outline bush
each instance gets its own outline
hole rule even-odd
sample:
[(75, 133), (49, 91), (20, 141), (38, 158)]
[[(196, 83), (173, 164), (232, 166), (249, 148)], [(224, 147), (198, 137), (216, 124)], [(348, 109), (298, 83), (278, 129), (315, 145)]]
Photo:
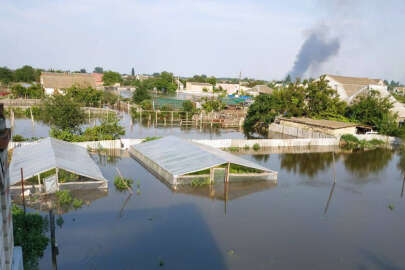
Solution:
[(81, 208), (83, 204), (83, 201), (79, 199), (75, 198), (74, 197), (72, 204), (72, 206), (76, 209)]
[(142, 143), (150, 141), (157, 140), (163, 137), (145, 137), (147, 138), (143, 139)]
[(229, 146), (228, 151), (233, 152), (239, 152), (239, 148), (237, 147), (230, 147)]
[(114, 180), (114, 184), (117, 189), (117, 190), (122, 191), (132, 187), (132, 185), (134, 182), (133, 180), (125, 178), (121, 178), (120, 176), (116, 176)]
[(23, 142), (28, 140), (21, 135), (17, 134), (12, 136), (12, 141), (17, 142)]
[(47, 220), (43, 217), (36, 213), (26, 213), (24, 216), (23, 210), (13, 204), (12, 207), (14, 246), (21, 246), (23, 253), (24, 269), (38, 269), (38, 258), (42, 257), (44, 251), (48, 245), (49, 239), (46, 235), (47, 227)]
[(256, 142), (253, 146), (253, 150), (256, 151), (258, 151), (260, 149), (260, 145), (257, 143)]
[(69, 190), (60, 190), (55, 193), (57, 199), (57, 203), (61, 206), (68, 206), (72, 203), (73, 199), (71, 194)]

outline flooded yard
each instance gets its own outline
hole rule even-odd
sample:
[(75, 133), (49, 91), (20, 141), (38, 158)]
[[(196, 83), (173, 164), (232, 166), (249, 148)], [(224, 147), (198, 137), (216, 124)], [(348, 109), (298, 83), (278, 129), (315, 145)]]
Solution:
[[(336, 186), (333, 185), (333, 153), (241, 155), (248, 159), (279, 172), (279, 185), (264, 182), (232, 183), (227, 187), (219, 181), (212, 187), (186, 187), (173, 190), (156, 178), (135, 161), (126, 155), (116, 158), (93, 155), (94, 159), (98, 161), (104, 175), (110, 181), (108, 193), (86, 198), (82, 208), (62, 214), (64, 222), (56, 227), (56, 237), (59, 253), (54, 261), (59, 269), (299, 269), (402, 269), (405, 264), (403, 253), (405, 210), (403, 195), (403, 160), (400, 153), (386, 150), (375, 150), (367, 152), (336, 154)], [(139, 190), (129, 197), (127, 192), (118, 192), (112, 183), (116, 172), (115, 167), (119, 168), (124, 176), (139, 181)], [(49, 245), (44, 256), (40, 261), (40, 269), (54, 269), (51, 249)]]

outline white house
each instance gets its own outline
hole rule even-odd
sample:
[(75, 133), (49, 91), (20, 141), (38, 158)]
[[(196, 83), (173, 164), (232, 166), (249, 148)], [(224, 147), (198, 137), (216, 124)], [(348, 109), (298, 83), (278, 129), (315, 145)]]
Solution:
[(186, 82), (186, 87), (185, 91), (188, 92), (211, 92), (211, 94), (213, 90), (213, 86), (209, 83), (190, 82)]
[(394, 113), (397, 113), (400, 121), (405, 121), (405, 109), (404, 105), (396, 100), (388, 91), (387, 87), (381, 79), (374, 79), (354, 77), (341, 76), (326, 74), (324, 78), (328, 81), (328, 85), (332, 88), (336, 90), (339, 95), (341, 100), (345, 101), (350, 104), (354, 101), (357, 96), (366, 93), (371, 90), (374, 90), (380, 93), (381, 97), (388, 97), (393, 104), (393, 108), (390, 110)]

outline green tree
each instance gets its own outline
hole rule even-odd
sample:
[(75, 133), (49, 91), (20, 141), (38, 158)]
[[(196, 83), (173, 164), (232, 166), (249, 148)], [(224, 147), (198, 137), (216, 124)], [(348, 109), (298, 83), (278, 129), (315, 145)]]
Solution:
[(132, 68), (131, 73), (132, 76), (135, 76), (135, 72), (134, 68)]
[(121, 75), (117, 72), (110, 71), (106, 71), (105, 73), (104, 71), (103, 79), (104, 85), (108, 86), (116, 83), (120, 83), (122, 80)]
[(80, 69), (80, 73), (86, 73), (86, 69), (85, 68), (81, 68), (83, 69)]
[(194, 108), (193, 103), (189, 100), (185, 100), (184, 102), (183, 100), (182, 106), (184, 111), (188, 112), (192, 112)]
[(103, 72), (103, 68), (101, 67), (95, 67), (93, 73), (97, 73), (102, 74), (105, 72)]
[(15, 80), (19, 82), (32, 82), (37, 81), (39, 80), (39, 76), (35, 69), (33, 67), (26, 65), (21, 68), (15, 70)]
[(76, 85), (65, 90), (66, 95), (70, 97), (75, 102), (84, 106), (93, 107), (98, 107), (101, 103), (103, 92), (90, 87), (86, 88), (81, 88)]
[(15, 84), (11, 89), (11, 91), (14, 97), (19, 98), (32, 98), (37, 99), (42, 97), (43, 95), (43, 90), (41, 86), (37, 84), (35, 84), (27, 88), (26, 88), (19, 84)]
[(135, 93), (134, 91), (132, 99), (136, 104), (140, 104), (142, 101), (151, 99), (151, 97), (148, 92), (148, 87), (146, 82), (140, 82), (136, 88)]
[(80, 104), (76, 102), (68, 95), (55, 95), (47, 97), (44, 101), (44, 119), (50, 123), (53, 126), (59, 129), (74, 133), (80, 133), (80, 125), (85, 122), (85, 116), (80, 108)]
[(158, 75), (154, 77), (154, 82), (153, 80), (152, 86), (157, 88), (157, 90), (164, 92), (172, 93), (176, 91), (177, 87), (176, 83), (174, 82), (174, 78), (173, 74), (166, 71), (164, 71)]
[(7, 84), (13, 81), (14, 80), (14, 76), (13, 71), (12, 71), (6, 67), (0, 67), (0, 82), (4, 84)]

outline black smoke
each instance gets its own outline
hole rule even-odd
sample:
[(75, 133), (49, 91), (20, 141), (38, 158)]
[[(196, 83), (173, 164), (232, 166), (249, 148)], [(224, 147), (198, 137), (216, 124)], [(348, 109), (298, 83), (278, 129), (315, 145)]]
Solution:
[(340, 48), (340, 42), (338, 38), (328, 39), (324, 28), (320, 28), (312, 31), (303, 44), (297, 56), (297, 58), (292, 69), (289, 74), (293, 80), (298, 77), (302, 78), (303, 74), (311, 67), (316, 68), (320, 64), (326, 61), (331, 57), (337, 54)]

